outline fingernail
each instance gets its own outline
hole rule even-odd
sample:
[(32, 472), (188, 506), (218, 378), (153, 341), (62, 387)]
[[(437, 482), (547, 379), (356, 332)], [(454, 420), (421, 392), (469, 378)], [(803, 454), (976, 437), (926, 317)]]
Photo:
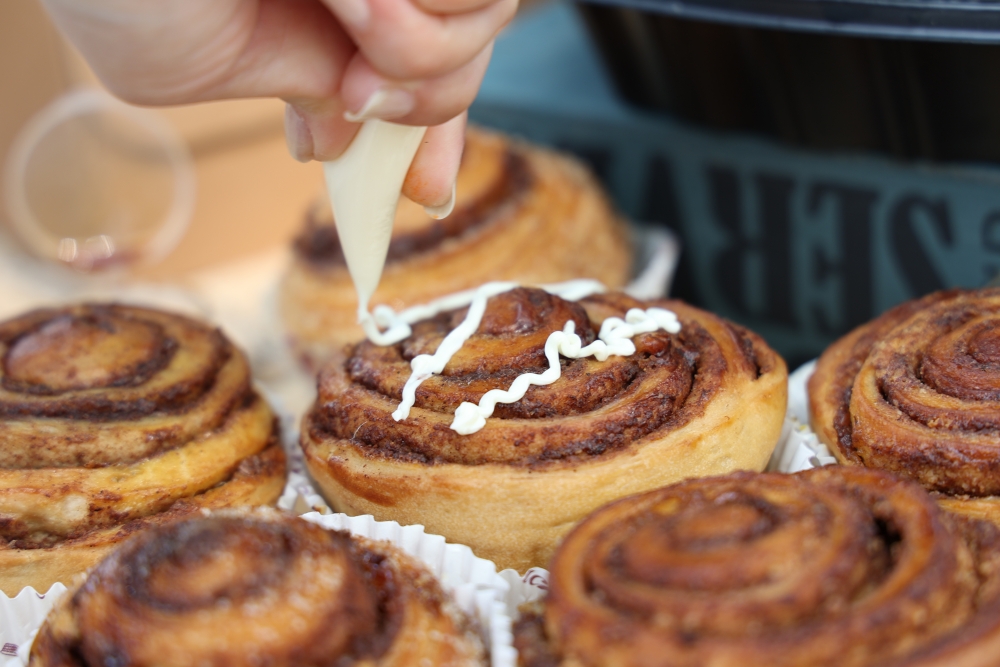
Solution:
[(399, 88), (378, 88), (357, 112), (344, 112), (344, 118), (350, 122), (361, 122), (373, 119), (390, 120), (404, 116), (412, 111), (415, 105), (415, 97), (412, 92)]
[(355, 29), (362, 30), (366, 28), (370, 19), (371, 11), (367, 0), (327, 0), (327, 4), (331, 7), (339, 20), (346, 25)]
[(314, 142), (311, 132), (302, 115), (290, 104), (286, 104), (285, 117), (285, 132), (288, 149), (293, 158), (301, 162), (308, 162), (314, 158)]
[(444, 204), (437, 206), (425, 206), (424, 209), (426, 213), (435, 219), (443, 219), (450, 215), (454, 210), (456, 199), (456, 185), (453, 184), (450, 197)]

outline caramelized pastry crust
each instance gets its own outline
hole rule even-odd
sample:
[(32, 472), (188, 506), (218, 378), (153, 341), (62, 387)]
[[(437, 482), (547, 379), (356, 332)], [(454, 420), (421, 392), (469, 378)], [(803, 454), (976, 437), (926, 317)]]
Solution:
[[(631, 273), (631, 252), (625, 226), (615, 215), (597, 184), (582, 166), (568, 158), (479, 129), (469, 129), (458, 181), (455, 212), (443, 220), (433, 220), (417, 205), (402, 198), (396, 217), (386, 268), (371, 305), (387, 304), (398, 310), (493, 280), (513, 280), (528, 284), (544, 284), (584, 277), (597, 279), (612, 288), (624, 287)], [(364, 335), (356, 323), (357, 303), (329, 208), (312, 215), (303, 234), (294, 243), (294, 261), (281, 284), (280, 303), (282, 320), (296, 351), (309, 368), (316, 368)]]
[(272, 510), (226, 510), (145, 530), (99, 564), (80, 587), (61, 600), (47, 619), (32, 647), (29, 664), (37, 667), (228, 665), (232, 666), (363, 665), (374, 667), (437, 665), (453, 667), (485, 664), (483, 647), (469, 620), (450, 602), (432, 576), (420, 564), (387, 543), (352, 537), (349, 533), (332, 531)]
[(188, 318), (152, 310), (115, 305), (85, 305), (35, 311), (0, 324), (0, 551), (0, 590), (12, 595), (28, 584), (42, 591), (95, 563), (122, 537), (176, 507), (175, 513), (198, 506), (275, 502), (284, 483), (284, 459), (271, 410), (252, 388), (246, 359), (220, 332)]
[(542, 613), (530, 613), (518, 623), (515, 642), (525, 667), (631, 665), (746, 667), (852, 667), (948, 664), (963, 667), (995, 665), (1000, 629), (1000, 530), (994, 524), (945, 513), (921, 487), (882, 471), (836, 466), (791, 475), (742, 473), (685, 482), (613, 503), (590, 516), (564, 540), (552, 563), (548, 594)]
[[(310, 472), (338, 510), (423, 525), (507, 567), (525, 568), (546, 563), (559, 537), (586, 514), (609, 500), (690, 477), (764, 467), (780, 433), (786, 398), (786, 373), (783, 361), (753, 333), (677, 301), (643, 303), (620, 294), (597, 295), (573, 304), (538, 289), (520, 288), (490, 299), (478, 330), (439, 374), (420, 384), (409, 417), (397, 423), (393, 417), (414, 356), (433, 352), (446, 334), (466, 316), (464, 308), (415, 325), (412, 336), (395, 346), (379, 347), (365, 341), (354, 347), (346, 363), (331, 366), (320, 375), (318, 400), (303, 422), (302, 442)], [(572, 320), (585, 345), (594, 340), (604, 319), (654, 305), (675, 310), (683, 328), (678, 335), (660, 331), (635, 337), (635, 355), (560, 361), (562, 376), (552, 385), (531, 387), (520, 402), (499, 406), (481, 431), (463, 436), (449, 428), (456, 408), (464, 401), (476, 403), (489, 389), (507, 389), (518, 375), (548, 369), (544, 348), (548, 336)]]
[(1000, 493), (1000, 395), (1000, 289), (970, 291), (958, 290), (940, 292), (900, 305), (842, 338), (824, 352), (808, 385), (813, 429), (843, 464), (883, 468), (916, 480), (928, 489), (941, 494), (948, 507), (961, 511), (963, 507), (975, 515), (1000, 517), (1000, 508), (994, 497)]

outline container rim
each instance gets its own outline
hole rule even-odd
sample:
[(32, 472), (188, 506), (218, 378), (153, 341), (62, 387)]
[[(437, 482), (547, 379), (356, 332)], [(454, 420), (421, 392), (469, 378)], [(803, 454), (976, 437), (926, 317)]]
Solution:
[(773, 29), (913, 40), (985, 43), (1000, 43), (1000, 3), (995, 0), (582, 0), (592, 3), (635, 9), (682, 18)]

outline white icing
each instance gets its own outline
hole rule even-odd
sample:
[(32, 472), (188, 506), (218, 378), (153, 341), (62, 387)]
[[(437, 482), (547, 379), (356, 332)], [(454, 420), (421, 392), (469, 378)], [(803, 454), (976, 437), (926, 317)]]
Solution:
[[(400, 125), (372, 119), (363, 124), (354, 140), (340, 158), (323, 164), (326, 181), (341, 246), (358, 295), (358, 320), (369, 340), (378, 345), (392, 345), (412, 335), (412, 324), (467, 305), (469, 309), (464, 321), (446, 336), (433, 355), (417, 355), (411, 362), (412, 372), (402, 391), (402, 401), (392, 416), (397, 421), (407, 418), (418, 386), (432, 375), (441, 373), (452, 357), (479, 328), (489, 298), (518, 287), (514, 282), (493, 282), (396, 313), (389, 306), (378, 306), (372, 314), (367, 307), (379, 283), (389, 246), (394, 218), (403, 182), (427, 128)], [(465, 435), (480, 430), (498, 403), (519, 401), (529, 386), (554, 382), (560, 375), (559, 354), (573, 358), (592, 355), (602, 361), (612, 354), (630, 355), (636, 348), (629, 338), (639, 333), (680, 326), (672, 312), (659, 309), (631, 309), (624, 320), (612, 318), (603, 322), (598, 340), (583, 349), (581, 339), (574, 332), (571, 320), (562, 332), (554, 332), (547, 340), (545, 350), (551, 368), (543, 374), (526, 374), (516, 378), (508, 391), (496, 390), (485, 393), (478, 406), (464, 402), (457, 411), (452, 428)], [(574, 301), (606, 289), (594, 280), (576, 280), (542, 287), (563, 299)]]
[[(397, 314), (390, 308), (382, 306), (376, 308), (371, 329), (366, 328), (366, 334), (372, 342), (378, 345), (391, 345), (411, 335), (411, 323), (431, 318), (442, 312), (468, 306), (469, 310), (464, 320), (445, 337), (433, 355), (418, 355), (411, 360), (411, 374), (404, 385), (400, 404), (392, 414), (394, 420), (399, 421), (407, 418), (415, 400), (415, 391), (420, 384), (435, 374), (440, 374), (452, 357), (479, 328), (489, 297), (498, 295), (518, 287), (518, 282), (489, 282), (476, 289), (457, 293), (438, 299), (424, 306), (416, 306)], [(602, 284), (593, 280), (574, 280), (561, 283), (540, 286), (546, 291), (567, 300), (574, 301), (606, 290)], [(374, 326), (376, 322), (388, 329), (383, 333)]]
[[(497, 295), (518, 287), (519, 283), (509, 282), (490, 282), (476, 288), (455, 293), (436, 299), (427, 304), (414, 306), (397, 313), (390, 306), (380, 305), (375, 307), (371, 318), (361, 322), (367, 338), (373, 343), (380, 346), (392, 345), (409, 337), (412, 332), (411, 325), (419, 321), (430, 319), (443, 312), (469, 306), (482, 291), (487, 297)], [(589, 279), (578, 279), (540, 286), (541, 289), (570, 301), (575, 301), (590, 295), (606, 291), (605, 287), (598, 281)], [(506, 286), (503, 290), (498, 286)]]
[(379, 283), (387, 254), (395, 215), (403, 182), (426, 130), (422, 127), (405, 126), (377, 120), (370, 120), (363, 123), (357, 135), (342, 156), (324, 164), (327, 187), (338, 234), (348, 268), (358, 294), (358, 317), (363, 326), (372, 319), (367, 306)]
[(675, 314), (667, 309), (651, 308), (646, 310), (630, 309), (624, 319), (614, 317), (606, 319), (602, 324), (599, 335), (599, 339), (584, 347), (581, 339), (575, 332), (575, 323), (571, 320), (567, 322), (563, 330), (551, 333), (545, 344), (545, 353), (550, 368), (542, 373), (525, 373), (515, 379), (508, 390), (493, 389), (482, 396), (478, 405), (465, 401), (457, 408), (451, 428), (462, 435), (469, 435), (482, 429), (498, 403), (513, 403), (522, 399), (531, 385), (550, 385), (561, 377), (560, 355), (573, 359), (593, 356), (601, 362), (613, 355), (628, 356), (636, 353), (635, 345), (631, 339), (636, 335), (662, 329), (670, 333), (679, 333), (681, 326)]

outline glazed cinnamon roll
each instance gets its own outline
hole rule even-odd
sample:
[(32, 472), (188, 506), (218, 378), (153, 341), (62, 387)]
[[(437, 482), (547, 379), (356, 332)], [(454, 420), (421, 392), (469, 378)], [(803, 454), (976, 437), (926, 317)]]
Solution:
[[(626, 285), (632, 269), (631, 249), (626, 226), (613, 211), (601, 189), (586, 169), (571, 158), (509, 139), (498, 134), (475, 128), (468, 130), (462, 164), (457, 179), (457, 202), (453, 214), (442, 220), (434, 220), (417, 205), (401, 198), (384, 273), (371, 305), (386, 304), (398, 310), (493, 280), (513, 280), (527, 284), (542, 284), (584, 277), (597, 279), (613, 289)], [(315, 369), (364, 335), (357, 321), (357, 298), (345, 264), (328, 204), (309, 218), (306, 229), (294, 244), (294, 259), (280, 286), (279, 302), (281, 318), (294, 351), (309, 369)]]
[(57, 603), (32, 645), (29, 664), (38, 667), (239, 665), (364, 665), (372, 667), (439, 665), (450, 667), (484, 665), (484, 648), (470, 620), (449, 600), (431, 574), (420, 564), (388, 543), (356, 538), (345, 532), (331, 531), (274, 510), (226, 510), (149, 529), (127, 542), (98, 565), (81, 585)]
[(693, 480), (615, 502), (590, 516), (566, 538), (552, 562), (547, 600), (520, 620), (514, 638), (524, 667), (627, 665), (750, 667), (848, 667), (929, 665), (948, 657), (950, 666), (996, 665), (995, 649), (1000, 633), (1000, 530), (993, 523), (953, 515), (940, 509), (920, 486), (883, 471), (834, 466), (791, 475), (738, 473), (723, 477)]
[(280, 494), (286, 474), (274, 416), (266, 402), (252, 388), (247, 360), (219, 331), (186, 317), (137, 307), (92, 304), (34, 311), (0, 325), (0, 590), (13, 596), (28, 584), (43, 592), (55, 581), (65, 582), (95, 563), (126, 536), (144, 526), (203, 508), (274, 503)]
[(837, 341), (823, 354), (809, 383), (811, 422), (816, 433), (842, 463), (887, 469), (911, 478), (940, 495), (949, 508), (1000, 519), (1000, 505), (995, 498), (1000, 492), (1000, 442), (995, 435), (1000, 427), (1000, 290), (996, 289), (943, 291), (900, 305)]
[[(786, 402), (786, 369), (783, 361), (757, 335), (715, 316), (676, 301), (643, 303), (621, 294), (603, 294), (572, 303), (539, 289), (519, 288), (489, 299), (479, 328), (438, 374), (416, 388), (415, 405), (404, 420), (393, 419), (415, 356), (432, 352), (467, 313), (460, 309), (414, 325), (412, 335), (394, 346), (380, 347), (366, 341), (354, 346), (346, 362), (330, 366), (320, 375), (318, 398), (303, 422), (301, 441), (311, 474), (337, 511), (425, 525), (430, 531), (471, 547), (480, 556), (519, 570), (546, 564), (559, 538), (584, 516), (610, 500), (687, 478), (764, 467), (780, 433)], [(531, 387), (517, 402), (499, 404), (482, 429), (465, 436), (449, 427), (461, 403), (477, 403), (487, 391), (508, 388), (522, 373), (542, 373), (550, 367), (546, 350), (548, 336), (572, 323), (584, 346), (594, 342), (605, 320), (653, 305), (674, 310), (682, 328), (675, 334), (660, 330), (634, 337), (635, 353), (603, 360), (556, 357), (561, 375), (552, 385)]]

